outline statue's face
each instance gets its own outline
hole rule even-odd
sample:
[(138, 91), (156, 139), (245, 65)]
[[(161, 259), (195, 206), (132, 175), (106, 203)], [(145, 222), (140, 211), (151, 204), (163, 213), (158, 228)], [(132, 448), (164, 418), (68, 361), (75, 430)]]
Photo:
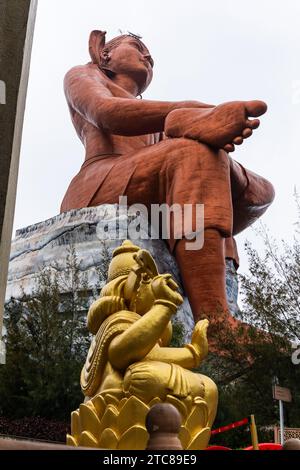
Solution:
[(109, 51), (109, 57), (108, 68), (113, 72), (117, 74), (124, 74), (130, 76), (137, 84), (139, 89), (139, 93), (142, 93), (148, 86), (152, 80), (153, 72), (152, 70), (153, 66), (153, 60), (147, 48), (139, 41), (133, 37), (126, 37), (115, 47)]

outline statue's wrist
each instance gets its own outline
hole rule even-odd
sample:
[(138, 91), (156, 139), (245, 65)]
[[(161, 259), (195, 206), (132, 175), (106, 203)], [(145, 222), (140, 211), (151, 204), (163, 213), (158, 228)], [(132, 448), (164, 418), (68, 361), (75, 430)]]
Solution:
[(200, 358), (200, 357), (199, 353), (194, 345), (189, 343), (184, 346), (186, 348), (190, 351), (193, 357), (194, 361), (194, 365), (193, 367), (195, 368), (199, 366)]
[(176, 304), (168, 300), (164, 299), (157, 299), (156, 301), (155, 299), (154, 305), (161, 305), (167, 307), (170, 311), (171, 309), (171, 313), (174, 314), (177, 312), (177, 308), (178, 308)]

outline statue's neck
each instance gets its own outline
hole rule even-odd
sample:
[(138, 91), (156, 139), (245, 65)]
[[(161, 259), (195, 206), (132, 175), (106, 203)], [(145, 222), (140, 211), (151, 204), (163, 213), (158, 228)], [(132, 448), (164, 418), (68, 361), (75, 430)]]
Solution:
[(116, 74), (111, 80), (117, 85), (126, 91), (134, 97), (138, 96), (140, 92), (137, 83), (130, 77), (128, 75)]

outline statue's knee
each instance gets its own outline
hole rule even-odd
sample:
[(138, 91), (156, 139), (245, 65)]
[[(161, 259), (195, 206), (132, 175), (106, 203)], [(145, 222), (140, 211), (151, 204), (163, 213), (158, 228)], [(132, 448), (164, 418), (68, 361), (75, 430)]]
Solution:
[(149, 362), (142, 362), (133, 364), (128, 367), (124, 376), (123, 387), (125, 394), (129, 396), (133, 395), (137, 397), (146, 402), (147, 402), (156, 397), (162, 398), (165, 394), (165, 390), (164, 381), (157, 372), (153, 363)]
[[(169, 139), (166, 141), (168, 144), (170, 150), (188, 150), (194, 152), (198, 150), (203, 144), (202, 144), (195, 140), (186, 138), (185, 137), (181, 137), (179, 138), (175, 138)], [(203, 145), (206, 147), (208, 146)]]
[(208, 410), (209, 410), (208, 416), (209, 426), (211, 426), (214, 421), (216, 414), (217, 410), (218, 398), (218, 390), (216, 385), (210, 378), (206, 376), (202, 376), (202, 380), (204, 384), (205, 390), (204, 398), (208, 406)]
[(205, 396), (210, 403), (216, 405), (217, 405), (218, 399), (218, 390), (216, 385), (211, 379), (207, 377), (205, 382)]
[(207, 145), (200, 142), (182, 137), (183, 138), (169, 139), (168, 142), (168, 153), (170, 157), (168, 160), (174, 164), (177, 159), (182, 162), (184, 158), (184, 160), (196, 161), (200, 155), (203, 159), (203, 157), (214, 157), (218, 151)]

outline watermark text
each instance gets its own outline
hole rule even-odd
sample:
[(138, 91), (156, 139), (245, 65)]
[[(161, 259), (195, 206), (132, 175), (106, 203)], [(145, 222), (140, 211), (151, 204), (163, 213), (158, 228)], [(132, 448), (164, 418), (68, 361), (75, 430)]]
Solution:
[(126, 195), (119, 197), (119, 204), (115, 206), (115, 213), (111, 215), (108, 221), (104, 211), (103, 216), (97, 226), (97, 237), (102, 240), (122, 240), (128, 238), (132, 240), (147, 239), (177, 240), (186, 239), (185, 250), (198, 250), (202, 248), (204, 243), (204, 204), (175, 204), (171, 205), (165, 204), (151, 204), (150, 208), (142, 204), (135, 204), (128, 206)]

